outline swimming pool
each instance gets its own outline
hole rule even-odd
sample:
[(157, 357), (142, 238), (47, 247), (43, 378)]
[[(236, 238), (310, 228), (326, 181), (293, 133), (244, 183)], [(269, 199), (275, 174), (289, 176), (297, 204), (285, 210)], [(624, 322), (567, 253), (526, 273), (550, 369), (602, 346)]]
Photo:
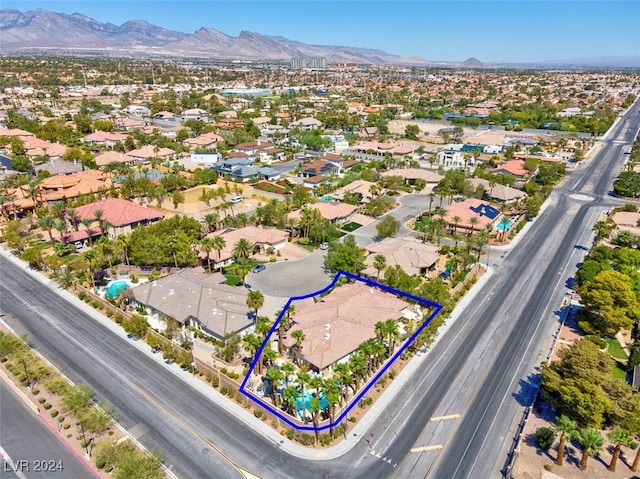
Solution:
[(330, 195), (323, 195), (320, 199), (321, 201), (326, 202), (330, 202), (334, 201), (334, 198)]
[(117, 280), (110, 283), (107, 287), (105, 294), (105, 298), (115, 297), (122, 291), (131, 286), (127, 280)]
[(509, 218), (509, 222), (505, 224), (499, 223), (496, 226), (496, 230), (501, 233), (507, 231), (512, 227), (513, 223), (514, 222), (510, 219)]
[[(304, 391), (305, 403), (305, 410), (309, 411), (310, 407), (310, 401), (314, 394), (310, 391), (306, 390)], [(326, 398), (321, 393), (320, 398), (320, 406), (322, 410), (328, 407), (328, 402)], [(302, 413), (302, 398), (298, 396), (297, 400), (297, 404), (298, 414), (301, 415)]]

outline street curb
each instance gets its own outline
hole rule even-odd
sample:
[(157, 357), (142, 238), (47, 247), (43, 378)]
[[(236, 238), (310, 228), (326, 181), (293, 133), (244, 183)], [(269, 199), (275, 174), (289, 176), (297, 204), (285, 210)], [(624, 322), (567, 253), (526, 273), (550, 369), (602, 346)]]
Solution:
[(4, 370), (0, 369), (0, 379), (9, 385), (9, 386), (37, 416), (40, 414), (40, 410), (30, 399), (25, 392), (20, 389), (7, 375)]

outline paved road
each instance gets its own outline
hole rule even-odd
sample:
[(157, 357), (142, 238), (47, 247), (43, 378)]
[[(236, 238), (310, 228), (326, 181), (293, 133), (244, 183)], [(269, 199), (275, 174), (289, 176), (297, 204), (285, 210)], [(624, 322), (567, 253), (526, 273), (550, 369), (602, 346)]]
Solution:
[[(9, 472), (10, 467), (5, 471), (4, 460), (0, 460), (0, 478), (19, 477), (31, 479), (42, 478), (71, 479), (91, 479), (96, 477), (73, 452), (64, 445), (59, 437), (44, 424), (4, 382), (0, 381), (0, 444), (14, 464), (24, 460), (23, 466), (19, 472)], [(44, 461), (53, 461), (55, 467), (50, 471), (45, 470), (50, 463)], [(63, 467), (60, 471), (58, 466)]]
[[(518, 398), (509, 396), (524, 372), (530, 369), (536, 345), (555, 320), (544, 308), (555, 303), (558, 288), (570, 274), (567, 260), (576, 240), (587, 236), (595, 213), (604, 204), (556, 193), (544, 213), (514, 250), (503, 258), (492, 252), (495, 269), (492, 279), (479, 289), (474, 306), (460, 311), (456, 319), (429, 354), (421, 358), (422, 364), (377, 419), (366, 419), (349, 432), (345, 446), (319, 453), (299, 449), (266, 433), (267, 427), (259, 420), (250, 427), (244, 425), (253, 418), (245, 411), (231, 411), (224, 401), (217, 403), (190, 381), (181, 381), (160, 361), (145, 354), (110, 329), (89, 318), (88, 310), (75, 307), (2, 258), (0, 264), (3, 276), (0, 288), (1, 308), (15, 316), (9, 322), (21, 332), (28, 332), (34, 344), (74, 379), (88, 383), (103, 398), (110, 402), (126, 427), (132, 430), (144, 445), (161, 452), (172, 469), (181, 477), (211, 477), (212, 471), (219, 477), (240, 477), (228, 458), (265, 478), (312, 477), (352, 478), (423, 477), (433, 466), (431, 477), (491, 477), (497, 469), (494, 462), (502, 460), (497, 445), (508, 439), (509, 418)], [(565, 184), (566, 191), (591, 194), (598, 201), (615, 173), (616, 152), (630, 135), (610, 143), (594, 161), (574, 172)], [(462, 415), (460, 421), (437, 423), (435, 435), (443, 433), (448, 439), (439, 462), (409, 464), (414, 457), (425, 457), (424, 452), (405, 460), (408, 449), (423, 444), (433, 416), (449, 409)], [(371, 446), (364, 439), (370, 431), (374, 434)], [(459, 395), (463, 402), (451, 402), (451, 395)], [(446, 431), (446, 424), (457, 424), (457, 428)], [(469, 375), (468, 365), (475, 367), (475, 374)], [(634, 125), (639, 123), (634, 110)]]

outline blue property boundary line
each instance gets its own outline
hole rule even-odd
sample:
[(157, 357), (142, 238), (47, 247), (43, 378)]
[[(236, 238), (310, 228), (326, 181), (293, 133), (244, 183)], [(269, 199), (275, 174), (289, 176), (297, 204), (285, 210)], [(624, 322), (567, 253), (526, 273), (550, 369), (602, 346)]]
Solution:
[[(435, 317), (442, 310), (443, 306), (433, 302), (359, 276), (340, 270), (328, 286), (316, 292), (301, 296), (290, 297), (265, 339), (256, 353), (251, 365), (239, 389), (241, 393), (273, 414), (295, 429), (305, 431), (322, 431), (337, 426), (382, 376)], [(347, 407), (333, 423), (317, 427), (313, 426), (302, 426), (294, 422), (281, 411), (249, 392), (245, 389), (247, 382), (272, 335), (277, 329), (280, 322), (288, 310), (292, 302), (307, 299), (320, 295), (333, 289), (342, 276), (353, 280), (362, 282), (366, 284), (400, 296), (405, 297), (434, 309), (428, 317), (385, 363), (373, 378), (360, 389), (355, 397), (351, 399)]]

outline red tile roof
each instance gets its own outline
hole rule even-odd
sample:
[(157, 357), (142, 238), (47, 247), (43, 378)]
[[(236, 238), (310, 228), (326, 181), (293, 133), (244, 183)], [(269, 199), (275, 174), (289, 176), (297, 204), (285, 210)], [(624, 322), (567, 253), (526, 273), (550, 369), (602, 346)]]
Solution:
[(147, 220), (153, 220), (163, 218), (164, 214), (152, 208), (141, 206), (133, 202), (127, 200), (116, 198), (110, 198), (75, 208), (77, 216), (80, 220), (87, 218), (92, 220), (95, 216), (95, 210), (102, 210), (104, 214), (104, 219), (116, 227), (120, 227)]

